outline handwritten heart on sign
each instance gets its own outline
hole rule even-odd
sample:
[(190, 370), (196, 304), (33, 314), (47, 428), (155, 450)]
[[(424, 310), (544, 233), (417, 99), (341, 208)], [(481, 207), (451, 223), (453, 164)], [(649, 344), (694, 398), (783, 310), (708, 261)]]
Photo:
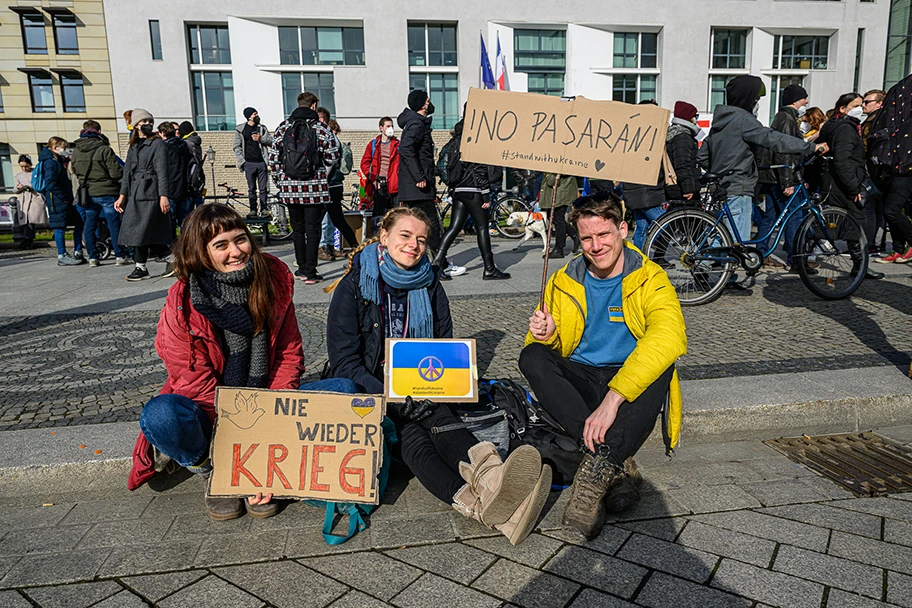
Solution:
[(595, 167), (597, 171), (601, 171), (605, 166), (604, 162), (598, 159), (595, 162)]
[(362, 419), (374, 409), (375, 405), (375, 398), (367, 398), (362, 400), (361, 398), (352, 398), (351, 409)]

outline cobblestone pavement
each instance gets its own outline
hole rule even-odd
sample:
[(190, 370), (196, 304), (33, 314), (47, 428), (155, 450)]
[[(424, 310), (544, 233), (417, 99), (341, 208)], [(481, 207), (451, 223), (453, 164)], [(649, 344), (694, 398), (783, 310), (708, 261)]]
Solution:
[[(766, 275), (749, 295), (726, 295), (710, 305), (685, 309), (690, 351), (678, 364), (684, 380), (889, 365), (907, 368), (912, 347), (912, 332), (908, 332), (908, 316), (912, 311), (912, 276), (893, 276), (888, 280), (864, 283), (855, 298), (830, 303), (813, 297), (795, 276)], [(0, 318), (0, 359), (4, 368), (0, 380), (0, 430), (137, 419), (140, 407), (164, 382), (164, 369), (153, 348), (158, 312), (112, 312), (59, 314)], [(454, 296), (451, 304), (457, 336), (477, 338), (480, 371), (488, 377), (521, 378), (517, 364), (528, 316), (537, 304), (537, 293), (506, 295)], [(310, 304), (297, 307), (308, 365), (307, 380), (316, 378), (326, 360), (324, 337), (327, 304)]]
[[(322, 511), (295, 502), (272, 519), (211, 522), (204, 513), (200, 484), (194, 478), (160, 493), (144, 488), (131, 496), (125, 489), (111, 496), (81, 495), (56, 501), (47, 495), (18, 497), (0, 505), (0, 607), (136, 607), (150, 604), (164, 608), (344, 607), (461, 608), (520, 606), (527, 608), (720, 607), (856, 608), (912, 606), (912, 493), (876, 498), (858, 498), (790, 461), (759, 442), (690, 446), (669, 463), (656, 446), (646, 446), (637, 457), (644, 478), (642, 502), (628, 513), (611, 518), (599, 537), (587, 542), (559, 525), (565, 497), (553, 492), (538, 530), (517, 548), (433, 498), (414, 481), (397, 475), (367, 529), (339, 548), (327, 546), (321, 536)], [(912, 446), (912, 426), (881, 431), (885, 435)]]

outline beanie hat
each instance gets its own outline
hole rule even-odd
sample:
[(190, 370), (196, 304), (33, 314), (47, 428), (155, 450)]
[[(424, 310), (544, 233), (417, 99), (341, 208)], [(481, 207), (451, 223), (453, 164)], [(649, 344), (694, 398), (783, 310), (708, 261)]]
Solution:
[(134, 125), (138, 124), (141, 120), (148, 120), (153, 121), (154, 119), (151, 113), (144, 109), (138, 108), (132, 110), (131, 119), (131, 124)]
[(674, 117), (687, 121), (691, 120), (699, 113), (696, 107), (689, 103), (684, 101), (676, 101), (674, 108)]
[(248, 107), (243, 110), (243, 114), (245, 118), (245, 119), (249, 120), (252, 115), (253, 114), (257, 112), (256, 108)]
[(193, 124), (189, 121), (183, 121), (179, 126), (178, 130), (181, 136), (184, 137), (195, 131)]
[(799, 85), (795, 84), (791, 84), (786, 87), (783, 90), (781, 98), (781, 106), (788, 106), (800, 100), (807, 98), (808, 96), (806, 89)]
[(417, 112), (423, 108), (428, 96), (426, 92), (422, 90), (413, 90), (408, 94), (407, 104), (410, 109)]

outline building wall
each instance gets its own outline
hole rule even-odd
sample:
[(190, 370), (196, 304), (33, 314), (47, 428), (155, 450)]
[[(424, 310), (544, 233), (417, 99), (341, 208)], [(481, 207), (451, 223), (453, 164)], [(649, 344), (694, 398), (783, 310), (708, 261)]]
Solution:
[[(3, 100), (3, 111), (0, 116), (0, 161), (4, 166), (3, 190), (8, 186), (9, 172), (18, 173), (17, 160), (20, 154), (29, 154), (36, 161), (40, 142), (45, 142), (52, 136), (61, 136), (71, 141), (78, 137), (84, 121), (90, 118), (100, 121), (104, 131), (113, 135), (116, 131), (114, 100), (105, 26), (105, 16), (101, 0), (11, 0), (0, 5), (0, 94)], [(48, 55), (25, 54), (24, 50), (19, 16), (9, 6), (34, 7), (40, 9), (52, 7), (66, 8), (76, 15), (78, 55), (59, 55), (55, 52), (54, 33), (49, 13), (44, 13)], [(46, 69), (52, 74), (55, 109), (54, 113), (33, 113), (28, 76), (19, 69), (28, 67)], [(64, 112), (59, 76), (53, 69), (71, 68), (83, 74), (86, 112)]]

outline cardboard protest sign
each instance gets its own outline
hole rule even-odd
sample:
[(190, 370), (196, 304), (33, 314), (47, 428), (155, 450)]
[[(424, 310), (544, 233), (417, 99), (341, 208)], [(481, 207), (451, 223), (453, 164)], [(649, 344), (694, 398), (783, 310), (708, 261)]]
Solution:
[(438, 339), (430, 340), (408, 339), (388, 339), (386, 343), (385, 392), (387, 400), (402, 401), (408, 396), (418, 399), (452, 402), (477, 402), (477, 374), (475, 340)]
[(383, 458), (381, 422), (385, 413), (385, 403), (380, 395), (353, 395), (299, 391), (276, 391), (217, 387), (216, 404), (218, 416), (211, 449), (213, 471), (210, 477), (209, 493), (213, 496), (248, 496), (271, 493), (280, 498), (302, 498), (375, 504), (379, 502), (377, 479)]
[(461, 144), (461, 156), (465, 161), (550, 172), (568, 175), (652, 185), (657, 185), (669, 119), (669, 111), (652, 105), (635, 105), (611, 101), (599, 101), (578, 97), (565, 101), (553, 96), (472, 88), (469, 93)]

